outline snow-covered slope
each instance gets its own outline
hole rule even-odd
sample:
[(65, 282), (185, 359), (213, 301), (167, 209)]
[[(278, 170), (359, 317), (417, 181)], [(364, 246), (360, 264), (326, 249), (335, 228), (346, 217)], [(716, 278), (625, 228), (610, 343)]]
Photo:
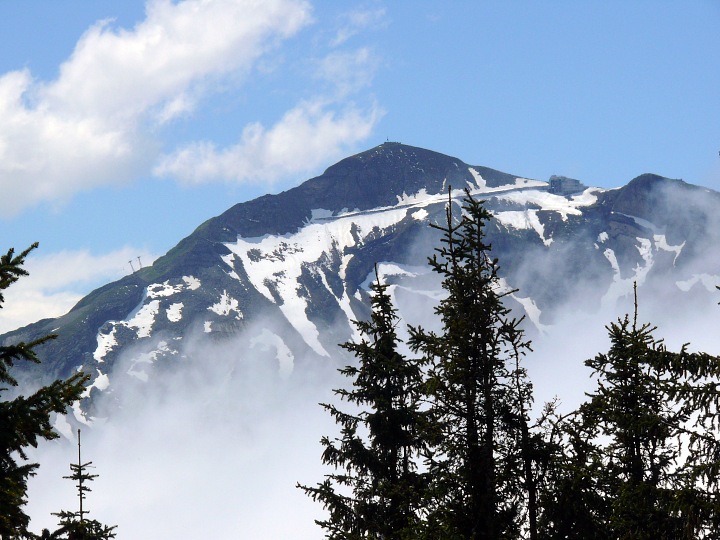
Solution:
[[(48, 375), (53, 378), (80, 368), (95, 376), (87, 395), (111, 394), (118, 379), (149, 385), (177, 362), (187, 361), (197, 340), (239, 339), (238, 354), (267, 360), (286, 378), (303, 369), (303, 363), (328, 361), (341, 355), (337, 344), (356, 336), (352, 320), (367, 317), (367, 293), (377, 265), (383, 278), (392, 284), (397, 304), (406, 320), (422, 320), (441, 293), (425, 262), (439, 238), (431, 223), (441, 223), (448, 199), (458, 208), (465, 191), (486, 201), (495, 218), (486, 229), (502, 268), (504, 285), (519, 289), (510, 297), (518, 315), (525, 313), (529, 332), (544, 332), (571, 301), (575, 310), (594, 310), (610, 307), (631, 292), (634, 281), (659, 298), (675, 295), (706, 295), (720, 280), (714, 273), (718, 263), (710, 255), (714, 220), (720, 213), (719, 195), (673, 180), (645, 174), (616, 191), (581, 187), (573, 192), (552, 192), (549, 184), (466, 164), (454, 158), (396, 143), (387, 143), (337, 163), (321, 175), (287, 192), (240, 204), (205, 223), (152, 266), (93, 292), (64, 317), (38, 323), (0, 338), (8, 340), (26, 339), (55, 330), (61, 337), (46, 350)], [(90, 423), (98, 414), (90, 400), (75, 412), (76, 422)]]

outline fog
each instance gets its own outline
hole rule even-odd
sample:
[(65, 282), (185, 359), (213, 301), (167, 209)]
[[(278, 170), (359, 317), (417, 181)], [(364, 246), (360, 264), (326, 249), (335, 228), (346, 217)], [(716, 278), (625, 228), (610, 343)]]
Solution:
[[(281, 377), (277, 363), (268, 358), (250, 359), (245, 334), (233, 342), (219, 343), (199, 338), (187, 347), (187, 357), (157, 372), (148, 384), (124, 375), (127, 366), (120, 362), (110, 376), (112, 392), (106, 402), (99, 402), (100, 412), (110, 414), (108, 421), (82, 428), (82, 461), (92, 461), (97, 477), (85, 504), (90, 518), (118, 526), (116, 538), (137, 540), (171, 538), (318, 538), (318, 529), (313, 520), (320, 515), (320, 508), (295, 487), (296, 482), (313, 484), (322, 480), (319, 438), (335, 428), (317, 402), (333, 399), (331, 389), (338, 386), (335, 364), (309, 364), (289, 376)], [(77, 460), (76, 442), (63, 439), (44, 444), (30, 457), (42, 463), (37, 476), (31, 481), (28, 508), (32, 531), (56, 527), (57, 519), (49, 514), (62, 509), (77, 510), (73, 483), (60, 477), (69, 474), (69, 463)], [(247, 337), (256, 333), (248, 328)]]
[[(339, 358), (325, 363), (298, 362), (291, 376), (281, 377), (277, 363), (267, 358), (247, 359), (247, 342), (241, 339), (226, 343), (195, 342), (193, 355), (158, 373), (147, 384), (124, 376), (122, 363), (111, 374), (113, 404), (108, 421), (83, 428), (83, 461), (92, 461), (97, 478), (86, 502), (90, 517), (107, 524), (118, 524), (118, 539), (208, 538), (315, 539), (324, 536), (312, 520), (322, 516), (322, 508), (295, 487), (296, 482), (315, 485), (329, 470), (322, 466), (320, 436), (337, 434), (337, 427), (317, 403), (335, 400), (331, 390), (347, 383), (335, 370), (346, 362)], [(555, 397), (561, 398), (561, 410), (571, 411), (594, 385), (582, 361), (608, 349), (609, 341), (604, 326), (614, 319), (598, 314), (580, 316), (574, 313), (560, 320), (544, 335), (536, 336), (525, 362), (535, 389), (536, 409)], [(34, 531), (57, 526), (52, 513), (61, 509), (76, 510), (77, 501), (71, 481), (60, 478), (69, 473), (69, 463), (77, 458), (74, 442), (65, 439), (43, 444), (31, 457), (42, 463), (36, 478), (31, 481), (28, 507)], [(701, 317), (682, 316), (673, 326), (662, 325), (656, 333), (675, 348), (687, 340), (715, 353), (712, 312), (704, 312)], [(419, 321), (419, 313), (431, 313), (432, 297), (412, 295), (399, 287), (394, 290), (396, 302), (405, 309), (413, 305), (414, 322), (437, 327), (437, 321)]]
[[(329, 470), (321, 465), (321, 436), (338, 434), (338, 428), (317, 403), (335, 400), (331, 389), (348, 384), (335, 370), (350, 361), (338, 348), (331, 352), (335, 358), (324, 360), (295, 358), (292, 371), (279, 363), (281, 350), (251, 348), (252, 339), (274, 324), (260, 319), (231, 341), (214, 341), (200, 334), (187, 338), (183, 356), (155, 370), (147, 384), (127, 375), (130, 357), (116, 363), (110, 375), (111, 387), (97, 404), (99, 420), (91, 427), (83, 427), (83, 461), (92, 461), (98, 476), (86, 501), (89, 517), (117, 527), (117, 539), (139, 540), (189, 538), (316, 539), (324, 536), (313, 520), (323, 515), (323, 509), (295, 487), (295, 483), (317, 484)], [(557, 397), (562, 411), (573, 411), (595, 384), (583, 362), (610, 347), (606, 326), (634, 310), (631, 291), (600, 301), (608, 286), (590, 278), (574, 283), (564, 303), (553, 311), (551, 320), (541, 317), (542, 329), (535, 328), (528, 318), (524, 322), (534, 350), (524, 360), (535, 389), (535, 408)], [(706, 221), (706, 250), (696, 249), (671, 274), (627, 268), (622, 279), (638, 282), (639, 321), (657, 325), (656, 338), (663, 338), (672, 351), (689, 342), (691, 349), (719, 353), (716, 325), (720, 317), (720, 293), (714, 290), (718, 265), (715, 221)], [(32, 518), (31, 529), (55, 528), (57, 521), (50, 512), (76, 509), (77, 500), (72, 482), (61, 478), (76, 459), (76, 442), (64, 438), (42, 445), (29, 456), (42, 464), (30, 485), (28, 510)], [(405, 317), (399, 327), (400, 337), (406, 336), (405, 323), (439, 329), (433, 310), (440, 296), (439, 280), (426, 269), (413, 268), (409, 275), (387, 277), (396, 306)], [(695, 199), (686, 202), (706, 215), (712, 215), (712, 206)], [(527, 267), (536, 270), (547, 263), (539, 256)], [(516, 316), (522, 315), (518, 302), (510, 302)], [(430, 246), (422, 245), (415, 250), (431, 252)], [(389, 266), (380, 265), (380, 273), (389, 272)], [(688, 197), (685, 192), (672, 197)]]

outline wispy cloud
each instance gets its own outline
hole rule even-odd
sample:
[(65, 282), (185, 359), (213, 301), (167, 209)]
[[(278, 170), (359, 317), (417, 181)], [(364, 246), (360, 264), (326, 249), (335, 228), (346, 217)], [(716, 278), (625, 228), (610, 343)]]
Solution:
[(0, 76), (0, 189), (14, 195), (0, 199), (0, 212), (8, 216), (40, 201), (63, 199), (98, 185), (123, 182), (152, 167), (160, 145), (151, 135), (153, 127), (193, 111), (198, 100), (212, 88), (213, 80), (223, 76), (247, 73), (262, 55), (309, 23), (311, 19), (310, 4), (301, 0), (271, 0), (260, 2), (245, 0), (192, 0), (176, 3), (165, 0), (153, 0), (147, 4), (146, 18), (131, 30), (116, 28), (108, 21), (97, 23), (80, 38), (70, 58), (61, 66), (58, 78), (50, 82), (36, 81), (28, 70), (10, 72)]
[(315, 75), (318, 80), (326, 81), (332, 87), (338, 99), (362, 90), (370, 86), (380, 61), (379, 57), (368, 48), (364, 47), (353, 51), (334, 51), (318, 61)]
[(364, 30), (374, 27), (383, 27), (387, 25), (387, 20), (385, 8), (377, 8), (375, 9), (360, 9), (351, 11), (343, 16), (342, 23), (331, 42), (332, 46), (338, 46), (343, 44), (351, 38)]
[(219, 180), (231, 182), (273, 182), (289, 174), (308, 171), (334, 158), (340, 157), (347, 148), (367, 137), (383, 113), (380, 107), (374, 103), (368, 110), (361, 110), (351, 104), (338, 111), (322, 100), (303, 102), (285, 114), (278, 122), (268, 129), (258, 122), (246, 126), (238, 143), (220, 150), (210, 141), (193, 143), (165, 157), (154, 170), (156, 175), (173, 177), (187, 184), (198, 184)]

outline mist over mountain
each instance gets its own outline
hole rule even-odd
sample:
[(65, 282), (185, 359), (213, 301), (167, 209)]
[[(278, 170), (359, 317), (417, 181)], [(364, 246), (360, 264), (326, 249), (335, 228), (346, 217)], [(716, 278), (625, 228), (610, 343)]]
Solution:
[[(628, 311), (634, 282), (638, 283), (642, 313), (652, 314), (654, 323), (683, 329), (716, 305), (715, 285), (720, 283), (716, 250), (720, 210), (720, 193), (655, 174), (644, 174), (613, 190), (583, 186), (581, 181), (560, 176), (540, 181), (465, 163), (456, 158), (390, 141), (341, 161), (294, 189), (238, 204), (202, 224), (154, 264), (89, 293), (65, 316), (38, 322), (0, 337), (4, 345), (56, 332), (60, 337), (40, 350), (44, 362), (27, 375), (47, 381), (80, 369), (94, 376), (86, 398), (67, 418), (57, 418), (56, 427), (70, 439), (75, 426), (88, 426), (107, 433), (94, 449), (112, 472), (114, 458), (128, 465), (116, 452), (127, 426), (134, 425), (149, 454), (180, 452), (177, 463), (197, 458), (198, 440), (181, 434), (205, 428), (204, 437), (214, 437), (211, 455), (230, 470), (233, 478), (249, 477), (250, 465), (239, 466), (218, 448), (233, 448), (254, 463), (268, 439), (284, 446), (263, 422), (289, 427), (294, 456), (312, 454), (300, 434), (306, 431), (311, 442), (320, 438), (322, 419), (307, 410), (331, 390), (334, 368), (347, 362), (337, 344), (357, 337), (352, 321), (367, 317), (369, 284), (379, 269), (405, 322), (433, 327), (433, 309), (442, 291), (426, 263), (440, 237), (430, 224), (444, 221), (448, 200), (457, 213), (466, 188), (495, 214), (486, 231), (500, 264), (503, 286), (514, 290), (508, 301), (543, 355), (555, 359), (529, 369), (548, 378), (578, 369), (596, 338), (582, 340), (583, 326), (592, 320), (594, 335), (603, 334), (602, 325)], [(260, 461), (286, 459), (277, 446)], [(274, 496), (255, 486), (252, 493)], [(110, 472), (111, 479), (120, 483), (120, 473)], [(222, 429), (233, 425), (230, 436)]]

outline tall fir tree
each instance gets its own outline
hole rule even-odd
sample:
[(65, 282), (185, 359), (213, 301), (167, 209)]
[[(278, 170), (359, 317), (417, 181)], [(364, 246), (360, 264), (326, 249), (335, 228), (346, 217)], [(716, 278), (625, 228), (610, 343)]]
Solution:
[[(38, 464), (28, 462), (26, 451), (29, 447), (36, 447), (41, 439), (51, 440), (59, 436), (52, 428), (51, 419), (53, 413), (62, 414), (82, 394), (87, 377), (81, 373), (76, 373), (66, 380), (53, 382), (27, 396), (21, 395), (17, 397), (0, 401), (0, 537), (4, 540), (32, 537), (28, 530), (29, 519), (23, 508), (27, 501), (27, 479), (35, 474)], [(40, 363), (35, 348), (56, 336), (50, 335), (28, 343), (19, 343), (0, 346), (0, 396), (10, 388), (19, 384), (10, 371), (16, 362)], [(0, 258), (0, 308), (4, 302), (3, 291), (28, 273), (23, 267), (27, 255), (38, 246), (34, 245), (17, 255), (12, 248)]]
[(648, 323), (639, 325), (636, 295), (634, 317), (626, 316), (607, 327), (611, 343), (609, 351), (586, 361), (597, 380), (597, 387), (573, 418), (563, 424), (566, 454), (559, 460), (559, 483), (548, 483), (545, 500), (547, 510), (544, 525), (548, 538), (571, 532), (586, 538), (649, 540), (718, 538), (718, 474), (720, 470), (719, 413), (720, 360), (704, 353), (690, 353), (684, 345), (679, 352), (671, 352), (654, 335), (656, 328)]
[(326, 475), (325, 481), (315, 486), (297, 485), (316, 501), (320, 501), (329, 513), (329, 518), (316, 522), (324, 529), (327, 539), (415, 539), (421, 524), (423, 499), (427, 477), (417, 470), (418, 458), (424, 447), (423, 430), (425, 419), (421, 407), (419, 388), (423, 377), (419, 365), (398, 352), (399, 339), (395, 330), (398, 318), (385, 284), (376, 276), (371, 299), (372, 313), (370, 321), (355, 322), (363, 340), (359, 342), (348, 342), (341, 346), (356, 355), (359, 364), (339, 369), (340, 373), (352, 381), (352, 389), (337, 389), (334, 393), (356, 408), (351, 412), (340, 411), (334, 404), (321, 404), (341, 427), (341, 436), (335, 439), (323, 437), (321, 442), (324, 447), (322, 462), (341, 471)]
[[(519, 360), (530, 348), (519, 327), (519, 320), (513, 318), (502, 300), (513, 291), (502, 291), (498, 262), (491, 257), (491, 246), (485, 241), (485, 228), (492, 215), (466, 190), (459, 219), (454, 217), (452, 199), (447, 203), (445, 224), (434, 226), (442, 232), (441, 245), (429, 260), (430, 267), (443, 277), (442, 286), (447, 295), (435, 310), (442, 323), (442, 332), (438, 334), (419, 328), (411, 328), (410, 348), (421, 353), (427, 365), (430, 413), (441, 434), (435, 442), (428, 464), (433, 483), (433, 496), (428, 533), (429, 538), (479, 539), (517, 538), (528, 521), (534, 522), (534, 497), (528, 497), (535, 485), (530, 460), (532, 456), (527, 414), (531, 400), (531, 387)], [(531, 512), (529, 519), (522, 514)]]
[(63, 478), (76, 481), (78, 496), (78, 511), (74, 512), (68, 511), (61, 511), (55, 514), (60, 518), (60, 528), (51, 534), (48, 530), (43, 531), (41, 539), (56, 540), (110, 540), (116, 537), (114, 532), (115, 526), (107, 526), (94, 519), (87, 519), (86, 514), (90, 513), (84, 506), (86, 495), (91, 489), (88, 484), (96, 479), (98, 475), (89, 473), (88, 469), (92, 466), (92, 462), (83, 463), (81, 453), (81, 430), (77, 429), (78, 460), (76, 464), (71, 463), (70, 467), (72, 474)]
[(606, 478), (601, 450), (594, 438), (593, 430), (584, 425), (576, 412), (559, 417), (554, 406), (545, 415), (545, 446), (546, 452), (538, 485), (538, 539), (553, 540), (560, 538), (592, 540), (607, 540), (611, 538), (609, 520), (612, 502), (607, 495), (608, 491), (603, 482)]

